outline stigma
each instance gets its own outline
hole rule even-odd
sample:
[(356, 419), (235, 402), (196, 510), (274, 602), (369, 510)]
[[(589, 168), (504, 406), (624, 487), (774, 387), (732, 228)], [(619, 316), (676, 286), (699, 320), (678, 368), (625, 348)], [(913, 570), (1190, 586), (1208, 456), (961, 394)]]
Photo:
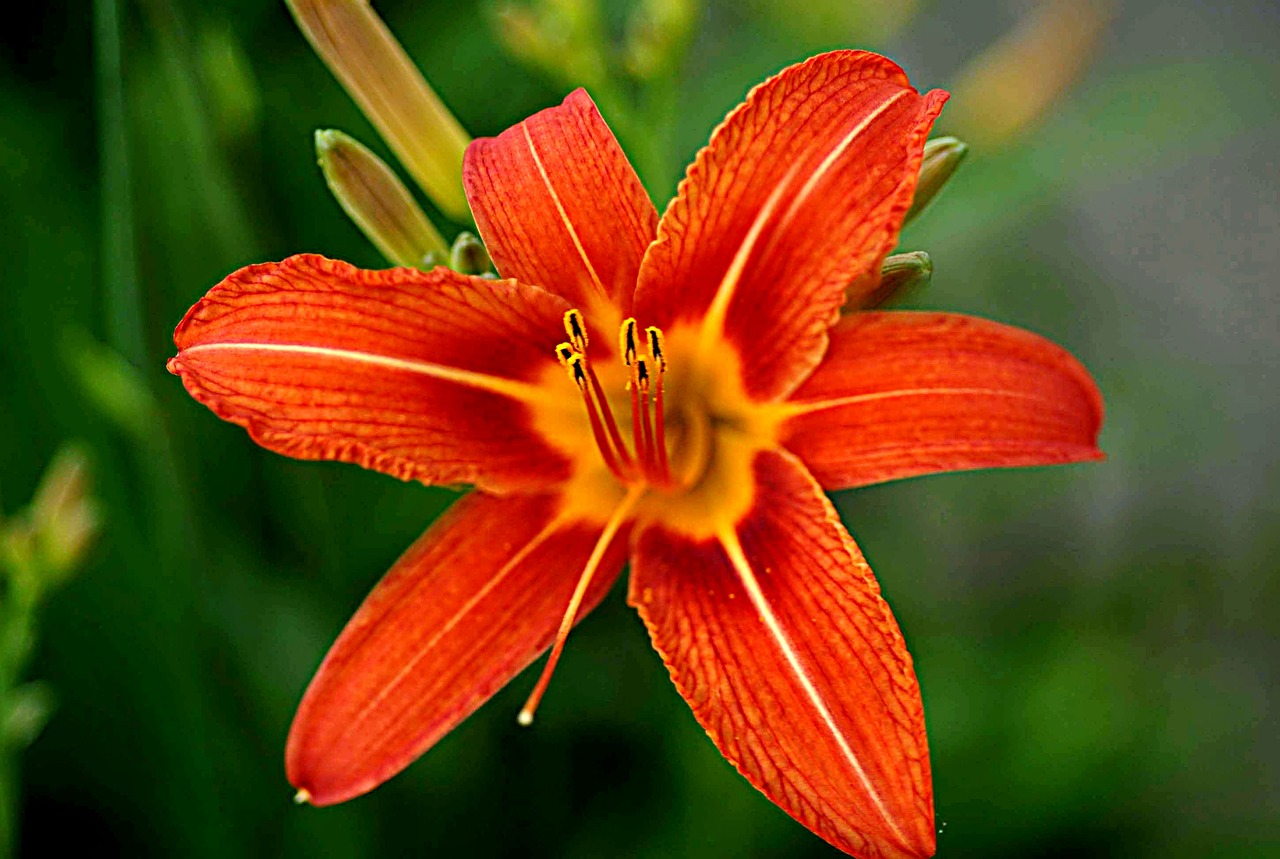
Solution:
[(667, 364), (662, 332), (656, 327), (645, 327), (642, 338), (635, 318), (625, 319), (619, 330), (619, 354), (628, 371), (627, 387), (631, 414), (629, 444), (618, 424), (603, 387), (588, 358), (589, 339), (581, 311), (573, 308), (564, 314), (564, 328), (568, 340), (556, 346), (556, 356), (581, 394), (594, 440), (605, 465), (618, 481), (625, 485), (670, 488), (674, 485), (666, 443), (664, 381)]

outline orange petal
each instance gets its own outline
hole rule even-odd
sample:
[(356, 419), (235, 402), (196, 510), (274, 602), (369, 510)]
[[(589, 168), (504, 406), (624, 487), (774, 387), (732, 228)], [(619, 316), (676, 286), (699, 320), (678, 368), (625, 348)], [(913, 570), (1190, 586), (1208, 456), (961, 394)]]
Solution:
[(580, 88), (569, 95), (560, 106), (543, 110), (494, 138), (475, 140), (466, 152), (463, 181), (479, 229), (499, 272), (543, 287), (587, 311), (606, 301), (621, 310), (618, 320), (628, 314), (641, 260), (656, 231), (657, 214), (639, 179), (589, 95)]
[[(548, 647), (582, 570), (603, 526), (567, 523), (556, 518), (557, 500), (554, 496), (515, 496), (503, 498), (474, 493), (460, 500), (413, 545), (374, 589), (336, 641), (307, 690), (291, 728), (285, 756), (289, 780), (315, 805), (331, 805), (369, 791), (400, 771), (488, 699)], [(579, 619), (600, 602), (625, 562), (625, 534), (611, 544), (578, 614)]]
[(817, 363), (826, 345), (826, 335), (852, 282), (867, 292), (874, 287), (882, 260), (894, 246), (902, 220), (911, 203), (926, 135), (947, 96), (939, 90), (920, 97), (894, 63), (873, 53), (842, 51), (819, 55), (762, 83), (727, 117), (698, 156), (659, 225), (658, 239), (644, 258), (636, 300), (636, 315), (642, 323), (671, 328), (679, 319), (702, 320), (711, 335), (725, 334), (743, 357), (744, 385), (756, 399), (777, 399), (792, 390)]
[(831, 332), (831, 346), (822, 364), (784, 407), (796, 412), (782, 427), (782, 443), (800, 457), (825, 488), (831, 490), (938, 472), (980, 468), (1052, 464), (1101, 459), (1097, 438), (1103, 418), (1103, 401), (1089, 373), (1065, 350), (1033, 333), (981, 319), (955, 314), (895, 311), (858, 313), (844, 318)]
[(568, 476), (569, 464), (531, 429), (529, 405), (549, 395), (533, 383), (554, 360), (554, 348), (563, 336), (563, 300), (520, 283), (467, 277), (445, 269), (368, 271), (317, 256), (305, 255), (243, 269), (226, 278), (189, 311), (174, 333), (179, 354), (168, 363), (192, 395), (221, 417), (247, 428), (254, 440), (271, 450), (302, 459), (335, 459), (426, 483), (472, 483), (499, 490), (545, 487)]
[(867, 565), (817, 484), (794, 457), (780, 451), (758, 453), (754, 466), (756, 485), (763, 490), (738, 527), (702, 543), (652, 525), (636, 539), (628, 601), (638, 609), (678, 688), (721, 752), (748, 780), (793, 817), (838, 848), (862, 857), (920, 857), (933, 855), (934, 835), (930, 770), (919, 688), (902, 637)]

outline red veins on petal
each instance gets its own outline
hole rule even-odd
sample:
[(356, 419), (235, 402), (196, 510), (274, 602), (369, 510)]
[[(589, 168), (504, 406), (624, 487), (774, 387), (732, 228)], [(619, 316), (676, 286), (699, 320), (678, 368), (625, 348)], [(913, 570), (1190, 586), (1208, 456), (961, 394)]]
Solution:
[(658, 239), (645, 256), (636, 297), (636, 315), (668, 330), (680, 318), (721, 326), (743, 357), (745, 385), (757, 401), (785, 396), (818, 363), (826, 344), (826, 335), (852, 282), (874, 287), (883, 258), (891, 250), (913, 196), (925, 137), (948, 95), (940, 90), (920, 96), (893, 62), (866, 52), (847, 51), (825, 54), (788, 69), (760, 85), (726, 118), (694, 162), (659, 225)]
[(980, 468), (1053, 464), (1102, 459), (1097, 440), (1103, 417), (1102, 398), (1087, 371), (1066, 350), (1030, 332), (973, 317), (944, 313), (894, 311), (857, 313), (843, 318), (831, 332), (831, 346), (822, 364), (786, 404), (798, 413), (782, 426), (781, 442), (803, 460), (825, 489), (833, 490), (938, 472)]
[(717, 539), (697, 543), (656, 523), (637, 535), (628, 601), (639, 611), (678, 688), (721, 752), (748, 780), (793, 817), (837, 847), (862, 857), (919, 857), (933, 855), (934, 837), (930, 770), (919, 689), (903, 639), (870, 570), (818, 485), (792, 455), (768, 450), (757, 454), (754, 466), (756, 503), (735, 529)]
[[(501, 498), (474, 493), (459, 501), (413, 545), (373, 590), (332, 647), (306, 693), (291, 728), (285, 755), (289, 781), (318, 806), (338, 803), (368, 791), (400, 771), (489, 698), (549, 646), (580, 574), (603, 526), (557, 520), (558, 499), (550, 495), (523, 495)], [(624, 532), (609, 547), (579, 611), (579, 620), (600, 602), (622, 568), (627, 540)]]
[(657, 213), (626, 156), (585, 90), (577, 89), (561, 105), (541, 111), (494, 138), (475, 140), (467, 150), (462, 177), (478, 228), (500, 273), (542, 286), (584, 309), (601, 307), (602, 301), (618, 310), (618, 321), (628, 314), (641, 260), (656, 231)]
[(543, 395), (533, 384), (553, 358), (566, 306), (562, 299), (518, 282), (475, 279), (440, 268), (428, 273), (407, 269), (368, 271), (318, 256), (307, 255), (241, 269), (218, 285), (187, 313), (174, 335), (179, 352), (168, 368), (181, 377), (189, 392), (221, 417), (246, 427), (255, 441), (272, 450), (302, 459), (337, 459), (425, 483), (473, 483), (496, 491), (548, 486), (568, 474), (568, 463), (530, 428), (528, 404)]

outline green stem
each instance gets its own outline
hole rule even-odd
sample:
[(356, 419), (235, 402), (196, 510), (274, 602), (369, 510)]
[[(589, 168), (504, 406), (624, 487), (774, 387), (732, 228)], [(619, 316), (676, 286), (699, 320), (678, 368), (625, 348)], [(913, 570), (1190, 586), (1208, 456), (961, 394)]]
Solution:
[[(39, 596), (35, 575), (31, 570), (12, 569), (8, 571), (8, 586), (3, 604), (0, 608), (0, 719), (7, 720), (15, 705), (14, 695), (30, 654), (34, 631), (34, 618)], [(14, 744), (6, 729), (0, 736), (0, 859), (8, 859), (15, 854), (18, 834), (19, 780), (20, 769), (18, 759), (24, 749)]]
[(103, 279), (108, 340), (113, 348), (138, 367), (146, 366), (146, 353), (138, 270), (135, 252), (137, 246), (132, 201), (132, 181), (127, 126), (118, 0), (94, 0), (96, 78), (98, 88)]

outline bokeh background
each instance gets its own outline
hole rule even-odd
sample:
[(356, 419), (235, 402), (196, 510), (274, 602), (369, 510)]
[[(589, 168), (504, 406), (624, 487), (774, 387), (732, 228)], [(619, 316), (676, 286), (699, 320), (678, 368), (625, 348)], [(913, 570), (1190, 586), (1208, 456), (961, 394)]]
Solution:
[[(562, 97), (576, 78), (613, 90), (600, 99), (661, 208), (708, 131), (755, 81), (822, 48), (868, 46), (897, 58), (917, 84), (956, 91), (936, 130), (971, 142), (971, 158), (902, 244), (934, 255), (934, 282), (909, 304), (976, 313), (1041, 332), (1073, 350), (1096, 375), (1108, 403), (1104, 464), (928, 477), (841, 495), (836, 502), (880, 577), (916, 659), (928, 714), (942, 856), (1280, 856), (1280, 736), (1274, 715), (1280, 671), (1280, 309), (1274, 278), (1280, 263), (1280, 10), (1269, 0), (1038, 4), (1000, 0), (953, 3), (810, 0), (691, 3), (685, 54), (673, 48), (673, 72), (639, 86), (618, 70), (630, 16), (672, 4), (606, 4), (593, 46), (563, 28), (584, 2), (544, 2), (532, 17), (569, 40), (556, 68), (515, 57), (492, 4), (385, 1), (378, 8), (472, 135), (492, 134)], [(336, 126), (391, 155), (308, 47), (281, 2), (165, 0), (35, 3), (0, 33), (0, 515), (18, 524), (46, 466), (65, 442), (78, 441), (90, 461), (101, 531), (72, 578), (37, 604), (31, 659), (0, 658), (43, 686), (24, 698), (5, 674), (0, 812), (20, 827), (16, 850), (39, 857), (89, 843), (100, 856), (825, 856), (834, 852), (757, 794), (719, 757), (674, 691), (620, 589), (576, 631), (534, 729), (520, 729), (513, 718), (533, 679), (526, 673), (404, 774), (369, 796), (330, 810), (294, 807), (282, 768), (283, 743), (293, 708), (333, 637), (383, 571), (453, 496), (341, 465), (294, 462), (262, 451), (188, 398), (163, 368), (174, 323), (205, 290), (237, 266), (309, 250), (375, 267), (384, 264), (330, 198), (312, 155), (312, 129)], [(1027, 98), (1045, 110), (1010, 114)]]

